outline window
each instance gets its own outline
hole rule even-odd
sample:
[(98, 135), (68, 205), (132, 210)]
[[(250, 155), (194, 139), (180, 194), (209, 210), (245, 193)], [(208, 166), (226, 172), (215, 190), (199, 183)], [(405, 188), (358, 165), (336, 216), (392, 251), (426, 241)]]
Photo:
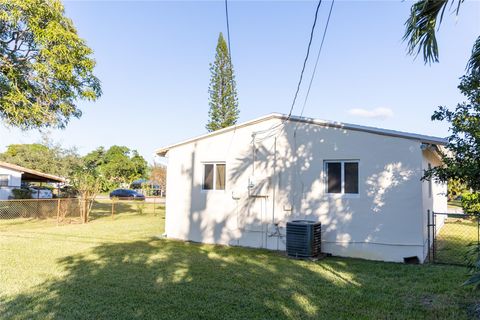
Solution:
[(8, 186), (9, 184), (9, 175), (4, 174), (0, 174), (0, 187), (4, 186)]
[(359, 165), (358, 161), (326, 161), (325, 164), (326, 177), (327, 189), (327, 193), (336, 194), (359, 194)]
[(341, 193), (341, 163), (339, 162), (329, 162), (331, 163), (327, 163), (327, 171), (328, 189), (328, 193)]
[(215, 177), (216, 177), (215, 189), (220, 190), (225, 190), (225, 164), (216, 164), (216, 173)]
[(350, 194), (358, 194), (359, 192), (358, 166), (358, 162), (345, 162), (344, 165), (344, 175), (345, 179), (344, 184), (344, 192)]
[(225, 163), (205, 163), (204, 166), (203, 190), (225, 190), (226, 167)]

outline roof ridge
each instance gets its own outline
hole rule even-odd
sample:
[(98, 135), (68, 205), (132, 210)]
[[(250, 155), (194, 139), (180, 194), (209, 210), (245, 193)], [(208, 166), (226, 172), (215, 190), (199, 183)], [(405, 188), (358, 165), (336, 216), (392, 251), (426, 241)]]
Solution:
[(444, 138), (395, 130), (347, 123), (299, 116), (285, 114), (273, 112), (258, 118), (225, 128), (182, 141), (156, 150), (155, 153), (161, 156), (165, 156), (169, 149), (217, 135), (265, 121), (276, 118), (288, 121), (294, 121), (318, 125), (334, 127), (350, 130), (361, 131), (370, 133), (402, 138), (409, 139), (419, 140), (426, 143), (441, 145), (446, 145), (448, 141)]

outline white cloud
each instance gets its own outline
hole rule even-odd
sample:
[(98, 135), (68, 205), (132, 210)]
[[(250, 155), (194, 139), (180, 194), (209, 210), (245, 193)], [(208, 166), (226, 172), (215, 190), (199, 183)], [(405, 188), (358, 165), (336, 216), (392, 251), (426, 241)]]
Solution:
[(380, 108), (371, 109), (371, 110), (360, 108), (354, 108), (349, 110), (348, 112), (350, 115), (367, 118), (384, 120), (393, 117), (394, 113), (391, 109), (387, 108), (380, 107)]

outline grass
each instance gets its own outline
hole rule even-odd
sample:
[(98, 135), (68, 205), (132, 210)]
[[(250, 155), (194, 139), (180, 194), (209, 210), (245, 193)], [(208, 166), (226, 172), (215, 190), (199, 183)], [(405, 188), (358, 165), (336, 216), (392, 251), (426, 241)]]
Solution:
[(315, 262), (288, 259), (279, 253), (263, 250), (195, 244), (157, 238), (163, 231), (164, 219), (162, 212), (140, 214), (132, 212), (117, 216), (113, 221), (107, 216), (98, 218), (86, 225), (45, 226), (41, 228), (0, 229), (0, 319), (309, 319), (357, 319), (388, 318), (467, 319), (477, 316), (474, 310), (479, 298), (471, 289), (460, 286), (467, 276), (463, 267), (432, 265), (408, 265), (341, 258), (329, 258)]
[(448, 202), (448, 207), (454, 209), (463, 209), (462, 204), (460, 200), (451, 200), (449, 201)]
[(447, 218), (444, 225), (440, 230), (437, 237), (435, 261), (444, 263), (459, 264), (466, 264), (468, 245), (473, 243), (477, 243), (478, 239), (478, 228), (477, 221), (468, 219), (452, 218)]
[[(108, 199), (101, 199), (94, 202), (92, 206), (92, 210), (90, 216), (90, 221), (104, 218), (117, 219), (115, 218), (139, 214), (161, 214), (164, 209), (163, 204), (140, 201), (115, 201), (113, 211), (113, 218), (112, 215), (112, 201)], [(56, 199), (50, 202), (52, 214), (44, 215), (46, 218), (41, 219), (29, 218), (1, 219), (3, 217), (8, 217), (7, 213), (3, 215), (0, 213), (0, 231), (7, 231), (29, 229), (46, 228), (57, 225), (56, 208)], [(16, 213), (26, 210), (36, 210), (38, 207), (27, 199), (24, 203), (18, 202), (14, 202), (12, 211)], [(78, 224), (80, 221), (78, 208), (75, 205), (70, 214), (62, 224)], [(70, 204), (76, 205), (75, 201)]]

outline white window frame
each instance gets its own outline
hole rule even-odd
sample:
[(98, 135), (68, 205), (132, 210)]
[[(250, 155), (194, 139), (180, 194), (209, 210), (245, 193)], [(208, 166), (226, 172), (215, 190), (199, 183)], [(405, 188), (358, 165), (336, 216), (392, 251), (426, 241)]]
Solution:
[(10, 176), (12, 175), (6, 174), (0, 174), (0, 176), (8, 178), (6, 179), (7, 181), (7, 185), (0, 184), (0, 187), (8, 187), (10, 184), (10, 180), (11, 180)]
[[(346, 159), (338, 160), (332, 160), (324, 160), (324, 176), (325, 194), (332, 196), (336, 196), (356, 198), (360, 197), (360, 160), (356, 159), (352, 159), (344, 160)], [(341, 192), (339, 193), (328, 193), (328, 163), (341, 163)], [(358, 193), (345, 193), (345, 163), (357, 163), (358, 167)]]
[[(202, 162), (202, 183), (201, 188), (202, 192), (225, 192), (227, 188), (227, 180), (226, 182), (227, 171), (226, 173), (227, 167), (226, 162), (222, 161), (213, 161), (209, 162)], [(217, 173), (217, 168), (216, 168), (218, 164), (226, 166), (225, 167), (225, 180), (224, 185), (225, 185), (224, 189), (216, 189)], [(205, 166), (207, 165), (213, 165), (213, 182), (212, 189), (206, 189), (204, 188), (205, 184)]]

